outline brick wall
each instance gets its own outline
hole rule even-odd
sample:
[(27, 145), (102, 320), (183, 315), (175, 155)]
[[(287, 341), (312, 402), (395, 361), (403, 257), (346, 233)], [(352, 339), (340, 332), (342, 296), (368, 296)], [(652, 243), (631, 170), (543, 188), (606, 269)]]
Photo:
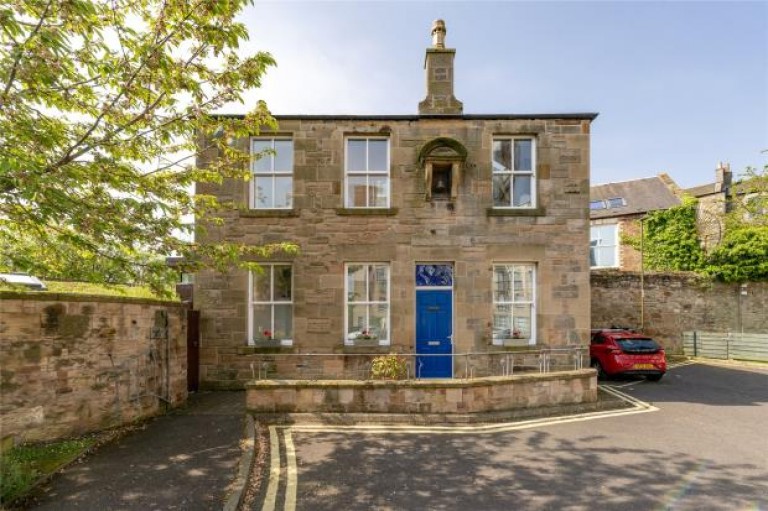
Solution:
[[(742, 295), (742, 285), (713, 282), (690, 273), (646, 273), (644, 277), (644, 332), (660, 340), (670, 353), (682, 353), (682, 332), (693, 330), (721, 332), (767, 333), (768, 326), (768, 282), (747, 283)], [(640, 316), (640, 272), (593, 271), (591, 276), (592, 328), (615, 325), (639, 328), (641, 324)]]
[(176, 303), (110, 297), (0, 292), (0, 414), (2, 437), (34, 441), (63, 437), (122, 424), (163, 411), (166, 405), (177, 406), (186, 401), (186, 338), (185, 307)]

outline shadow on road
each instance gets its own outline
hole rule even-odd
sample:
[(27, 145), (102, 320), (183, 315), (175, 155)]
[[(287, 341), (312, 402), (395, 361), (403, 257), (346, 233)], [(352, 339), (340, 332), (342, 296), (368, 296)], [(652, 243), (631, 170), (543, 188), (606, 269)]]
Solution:
[(330, 510), (410, 509), (525, 510), (549, 509), (554, 510), (634, 510), (673, 509), (675, 503), (684, 500), (684, 509), (760, 509), (768, 504), (766, 468), (747, 464), (724, 465), (684, 453), (639, 449), (632, 446), (606, 447), (601, 435), (584, 436), (573, 440), (558, 439), (545, 431), (479, 436), (378, 435), (362, 437), (353, 433), (312, 435), (311, 445), (334, 446), (304, 450), (308, 459), (299, 459), (299, 510)]

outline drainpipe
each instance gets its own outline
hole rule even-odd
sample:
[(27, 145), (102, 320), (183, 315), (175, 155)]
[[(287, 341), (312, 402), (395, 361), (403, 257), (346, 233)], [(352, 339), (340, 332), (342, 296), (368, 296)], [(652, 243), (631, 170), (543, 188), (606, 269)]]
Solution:
[(643, 331), (644, 329), (644, 225), (645, 217), (640, 218), (641, 238), (641, 257), (640, 280), (640, 330)]

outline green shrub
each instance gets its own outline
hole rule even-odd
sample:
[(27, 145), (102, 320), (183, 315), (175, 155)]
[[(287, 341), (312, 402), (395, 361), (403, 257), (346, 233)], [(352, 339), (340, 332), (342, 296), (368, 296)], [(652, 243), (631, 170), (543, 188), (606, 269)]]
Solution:
[(395, 354), (390, 354), (379, 356), (374, 358), (371, 365), (371, 377), (374, 379), (404, 379), (407, 373), (407, 362), (405, 357)]

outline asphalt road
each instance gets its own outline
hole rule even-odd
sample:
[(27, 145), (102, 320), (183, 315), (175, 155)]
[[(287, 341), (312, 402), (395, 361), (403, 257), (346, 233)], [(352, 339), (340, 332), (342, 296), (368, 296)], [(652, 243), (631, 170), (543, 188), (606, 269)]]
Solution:
[(655, 406), (632, 413), (582, 421), (542, 423), (523, 429), (494, 432), (472, 430), (433, 432), (418, 431), (380, 432), (338, 429), (333, 432), (315, 432), (298, 428), (274, 430), (281, 445), (280, 463), (283, 476), (256, 500), (253, 509), (269, 509), (273, 501), (277, 509), (316, 511), (329, 510), (672, 510), (768, 510), (768, 371), (727, 368), (696, 364), (673, 368), (659, 384), (644, 381), (608, 382), (611, 387)]

